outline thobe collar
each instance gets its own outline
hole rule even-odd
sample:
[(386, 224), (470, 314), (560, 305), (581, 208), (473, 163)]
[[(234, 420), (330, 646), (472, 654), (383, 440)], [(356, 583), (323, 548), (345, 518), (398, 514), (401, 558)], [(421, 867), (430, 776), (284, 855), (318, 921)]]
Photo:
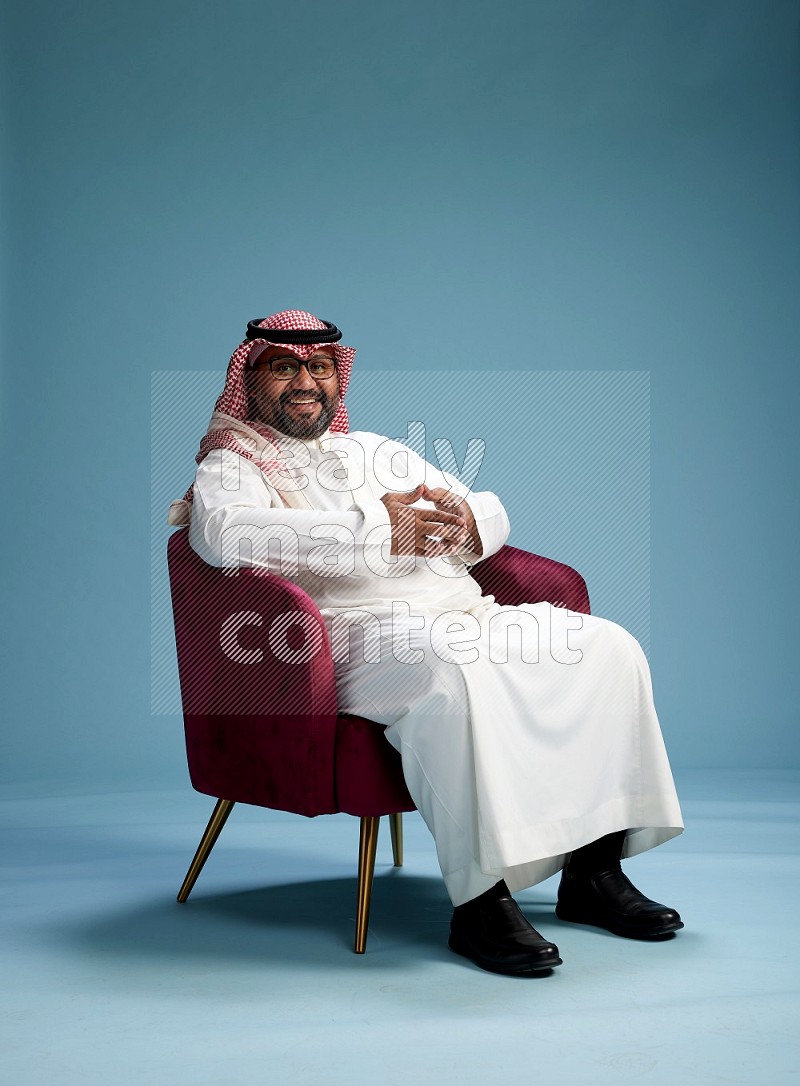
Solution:
[(313, 459), (328, 450), (323, 447), (323, 442), (327, 444), (334, 435), (330, 429), (330, 427), (317, 437), (304, 439), (283, 432), (268, 424), (262, 424), (262, 428), (269, 432), (273, 441), (283, 450), (290, 455), (297, 456), (309, 456)]
[[(345, 465), (346, 475), (342, 478), (337, 472), (341, 472), (342, 465), (336, 449), (336, 438), (341, 436), (329, 428), (317, 437), (305, 439), (287, 434), (268, 424), (261, 424), (260, 431), (276, 445), (285, 463), (283, 474), (295, 479), (307, 473), (314, 485), (281, 495), (285, 503), (296, 506), (315, 508), (311, 496), (318, 500), (323, 496), (330, 502), (335, 494), (348, 495), (351, 507), (356, 503), (355, 495), (350, 487), (349, 474)], [(333, 507), (337, 507), (338, 499), (333, 502)]]

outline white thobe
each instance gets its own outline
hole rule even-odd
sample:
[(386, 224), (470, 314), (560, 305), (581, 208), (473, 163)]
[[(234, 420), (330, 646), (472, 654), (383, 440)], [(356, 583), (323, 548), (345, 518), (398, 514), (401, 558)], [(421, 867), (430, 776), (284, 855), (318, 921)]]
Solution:
[[(501, 549), (509, 532), (508, 518), (496, 494), (472, 491), (401, 444), (365, 431), (304, 441), (273, 431), (283, 459), (281, 490), (294, 490), (291, 509), (251, 461), (223, 448), (210, 452), (197, 469), (189, 537), (192, 548), (208, 563), (220, 567), (263, 566), (292, 579), (316, 601), (331, 637), (339, 710), (386, 725), (385, 737), (400, 752), (407, 788), (434, 837), (445, 884), (455, 906), (477, 896), (503, 877), (512, 891), (538, 883), (558, 871), (573, 850), (613, 831), (627, 830), (622, 856), (638, 854), (682, 832), (682, 817), (654, 705), (648, 664), (639, 643), (622, 626), (596, 616), (582, 616), (546, 602), (501, 606), (468, 574), (470, 566)], [(484, 551), (430, 559), (390, 556), (390, 522), (382, 494), (409, 491), (422, 481), (467, 497)]]

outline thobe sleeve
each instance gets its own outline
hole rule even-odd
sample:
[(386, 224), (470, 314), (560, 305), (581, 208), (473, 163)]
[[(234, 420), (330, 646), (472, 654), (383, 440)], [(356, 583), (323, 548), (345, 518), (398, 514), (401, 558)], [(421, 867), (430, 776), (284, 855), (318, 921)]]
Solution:
[[(245, 564), (259, 566), (290, 577), (295, 570), (314, 569), (313, 549), (319, 550), (321, 542), (335, 540), (345, 559), (352, 551), (374, 546), (378, 551), (390, 528), (389, 515), (384, 503), (362, 488), (349, 509), (305, 509), (287, 508), (256, 466), (249, 460), (227, 449), (215, 449), (198, 466), (194, 484), (189, 541), (196, 553), (209, 565), (236, 569)], [(339, 565), (342, 575), (352, 572), (352, 565), (343, 560)], [(326, 564), (326, 575), (335, 575), (337, 563)], [(328, 546), (326, 553), (331, 560), (333, 553)]]
[[(498, 496), (490, 491), (473, 491), (454, 476), (436, 467), (400, 442), (385, 442), (380, 451), (385, 459), (383, 473), (391, 469), (391, 463), (396, 453), (407, 454), (408, 475), (402, 479), (398, 478), (397, 490), (412, 490), (423, 480), (430, 488), (445, 488), (467, 501), (475, 519), (483, 550), (481, 555), (467, 548), (457, 552), (467, 565), (472, 566), (500, 550), (508, 538), (510, 527), (508, 516)], [(420, 501), (413, 504), (425, 508), (434, 508), (433, 503), (426, 501)]]

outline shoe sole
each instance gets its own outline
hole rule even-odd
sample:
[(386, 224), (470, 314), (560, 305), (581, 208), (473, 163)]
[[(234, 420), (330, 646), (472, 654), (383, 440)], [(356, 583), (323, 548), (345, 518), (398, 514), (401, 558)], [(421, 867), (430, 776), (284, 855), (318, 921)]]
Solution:
[(555, 912), (558, 918), (567, 922), (597, 927), (623, 937), (644, 940), (652, 939), (656, 940), (682, 929), (685, 924), (681, 921), (666, 923), (654, 929), (643, 930), (615, 924), (613, 920), (604, 921), (596, 917), (565, 909), (557, 904)]
[(458, 938), (451, 935), (448, 941), (449, 947), (456, 953), (467, 958), (477, 965), (485, 970), (503, 975), (527, 977), (549, 973), (557, 966), (563, 964), (562, 958), (558, 957), (546, 963), (534, 965), (504, 965), (485, 961), (473, 952), (466, 943), (461, 942)]

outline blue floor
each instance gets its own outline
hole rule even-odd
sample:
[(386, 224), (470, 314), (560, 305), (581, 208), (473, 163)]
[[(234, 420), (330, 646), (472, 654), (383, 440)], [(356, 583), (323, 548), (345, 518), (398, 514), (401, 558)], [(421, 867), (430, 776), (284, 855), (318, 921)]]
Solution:
[(247, 1086), (251, 1084), (533, 1084), (548, 1083), (768, 1084), (800, 1081), (799, 773), (762, 771), (677, 774), (688, 830), (681, 838), (626, 863), (626, 871), (648, 895), (679, 907), (687, 927), (666, 943), (641, 943), (558, 922), (553, 913), (556, 878), (517, 896), (534, 924), (560, 947), (565, 964), (549, 976), (522, 980), (486, 974), (445, 947), (450, 910), (427, 831), (416, 814), (405, 817), (405, 867), (399, 872), (390, 867), (388, 824), (382, 826), (367, 954), (352, 954), (357, 821), (343, 816), (311, 820), (249, 807), (236, 807), (187, 905), (176, 905), (175, 895), (213, 803), (191, 791), (26, 796), (8, 787), (0, 795), (4, 827), (2, 1082), (11, 1086), (134, 1083), (150, 1086)]

